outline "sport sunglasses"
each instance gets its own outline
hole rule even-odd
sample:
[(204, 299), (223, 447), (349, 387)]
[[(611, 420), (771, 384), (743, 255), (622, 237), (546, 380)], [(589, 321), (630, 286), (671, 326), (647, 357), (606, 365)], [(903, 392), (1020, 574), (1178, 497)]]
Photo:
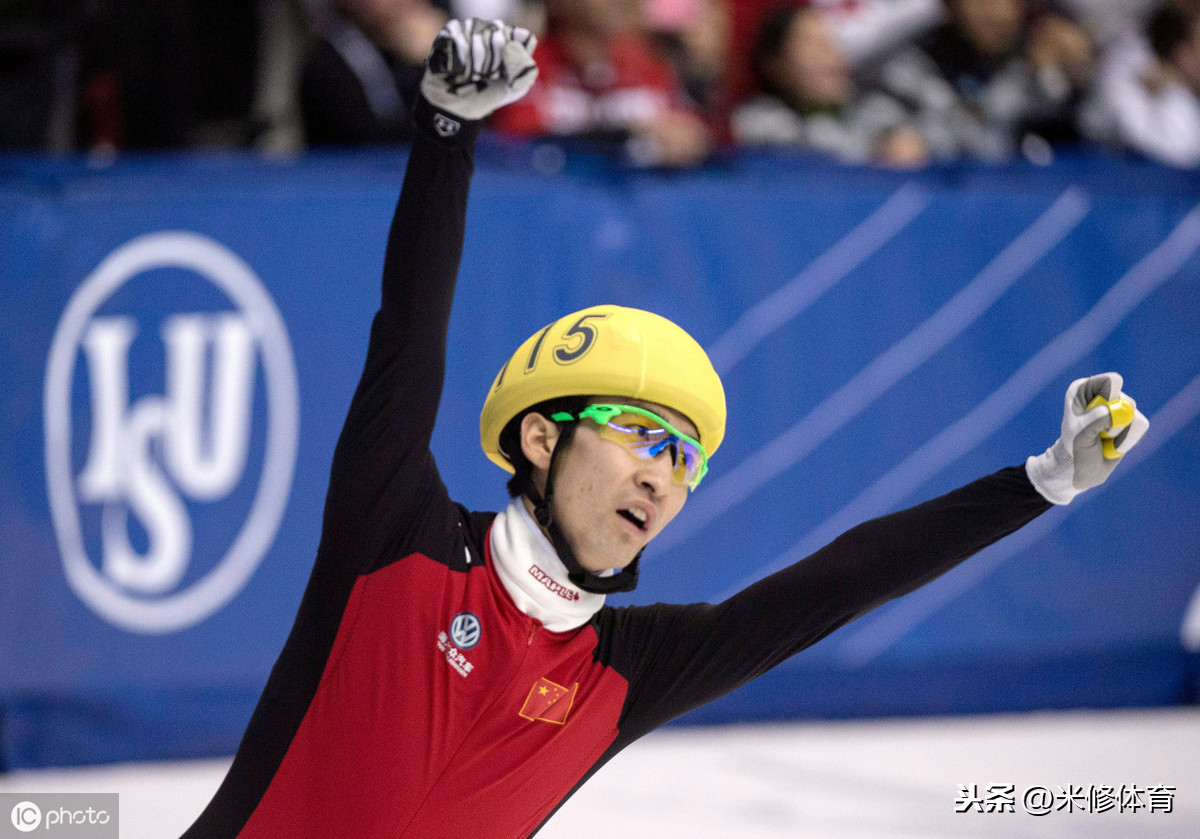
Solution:
[(707, 454), (699, 441), (682, 433), (657, 414), (635, 406), (615, 404), (597, 404), (588, 406), (577, 414), (558, 412), (551, 416), (552, 421), (565, 422), (590, 419), (598, 425), (600, 436), (621, 445), (634, 456), (645, 459), (655, 458), (666, 449), (670, 450), (674, 481), (694, 491), (707, 471)]

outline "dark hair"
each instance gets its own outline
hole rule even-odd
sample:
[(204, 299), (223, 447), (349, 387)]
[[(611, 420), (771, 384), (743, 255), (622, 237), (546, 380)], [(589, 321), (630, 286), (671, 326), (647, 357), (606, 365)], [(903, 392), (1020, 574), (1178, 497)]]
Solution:
[(553, 414), (562, 411), (577, 414), (587, 406), (590, 396), (568, 396), (555, 398), (538, 403), (522, 411), (505, 426), (499, 437), (499, 446), (502, 454), (506, 456), (514, 468), (514, 473), (507, 483), (508, 492), (511, 498), (516, 498), (524, 494), (532, 484), (533, 465), (525, 456), (521, 447), (520, 430), (523, 418), (530, 413), (537, 413), (548, 418)]
[(750, 52), (751, 70), (762, 91), (786, 100), (786, 95), (781, 92), (778, 85), (772, 80), (766, 68), (768, 63), (781, 55), (787, 42), (789, 31), (795, 19), (810, 8), (805, 3), (790, 2), (775, 6), (763, 17), (756, 31)]
[(1146, 34), (1156, 56), (1164, 61), (1169, 61), (1176, 48), (1191, 37), (1191, 32), (1197, 21), (1197, 13), (1183, 7), (1175, 2), (1166, 2), (1153, 13), (1147, 24)]

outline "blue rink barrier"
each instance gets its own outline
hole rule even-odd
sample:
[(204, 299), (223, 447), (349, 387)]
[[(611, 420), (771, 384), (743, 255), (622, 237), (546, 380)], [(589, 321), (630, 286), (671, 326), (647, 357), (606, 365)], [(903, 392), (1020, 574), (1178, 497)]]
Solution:
[[(814, 550), (856, 522), (918, 502), (1043, 450), (1056, 439), (1066, 384), (1093, 371), (1120, 370), (1153, 427), (1104, 488), (1057, 509), (933, 583), (862, 618), (743, 689), (685, 718), (693, 722), (1173, 704), (1193, 701), (1200, 683), (1191, 649), (1200, 648), (1200, 422), (1200, 177), (1145, 163), (1074, 157), (1049, 168), (963, 166), (902, 175), (783, 157), (732, 157), (690, 174), (635, 173), (589, 155), (570, 155), (560, 173), (538, 173), (536, 149), (491, 143), (480, 150), (450, 340), (448, 375), (433, 449), (453, 497), (476, 510), (504, 505), (504, 477), (479, 451), (477, 419), (485, 392), (510, 351), (535, 330), (563, 313), (604, 301), (650, 309), (680, 322), (710, 351), (728, 389), (729, 432), (704, 484), (646, 556), (639, 590), (612, 603), (716, 600)], [(364, 357), (388, 228), (404, 168), (404, 152), (266, 162), (250, 158), (140, 158), (93, 171), (82, 161), (0, 160), (1, 339), (0, 532), (0, 767), (11, 768), (232, 753), (291, 624), (314, 556), (332, 451)]]

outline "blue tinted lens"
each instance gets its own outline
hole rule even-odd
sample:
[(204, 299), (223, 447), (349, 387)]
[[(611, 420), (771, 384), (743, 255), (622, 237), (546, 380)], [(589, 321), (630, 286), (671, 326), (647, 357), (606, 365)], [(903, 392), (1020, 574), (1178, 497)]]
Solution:
[(656, 457), (669, 446), (674, 481), (693, 489), (704, 475), (706, 460), (703, 450), (696, 441), (681, 435), (656, 415), (630, 406), (606, 405), (593, 405), (581, 412), (580, 418), (587, 417), (595, 421), (600, 427), (601, 434), (620, 444), (637, 457), (649, 459)]

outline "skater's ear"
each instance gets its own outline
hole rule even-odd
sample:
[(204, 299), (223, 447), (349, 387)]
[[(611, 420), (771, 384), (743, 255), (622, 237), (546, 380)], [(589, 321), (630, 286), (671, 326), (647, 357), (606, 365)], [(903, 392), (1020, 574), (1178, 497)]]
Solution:
[(522, 453), (534, 469), (535, 474), (540, 471), (544, 474), (549, 468), (550, 460), (560, 435), (559, 425), (547, 417), (535, 411), (531, 411), (523, 417), (520, 427), (520, 442)]

